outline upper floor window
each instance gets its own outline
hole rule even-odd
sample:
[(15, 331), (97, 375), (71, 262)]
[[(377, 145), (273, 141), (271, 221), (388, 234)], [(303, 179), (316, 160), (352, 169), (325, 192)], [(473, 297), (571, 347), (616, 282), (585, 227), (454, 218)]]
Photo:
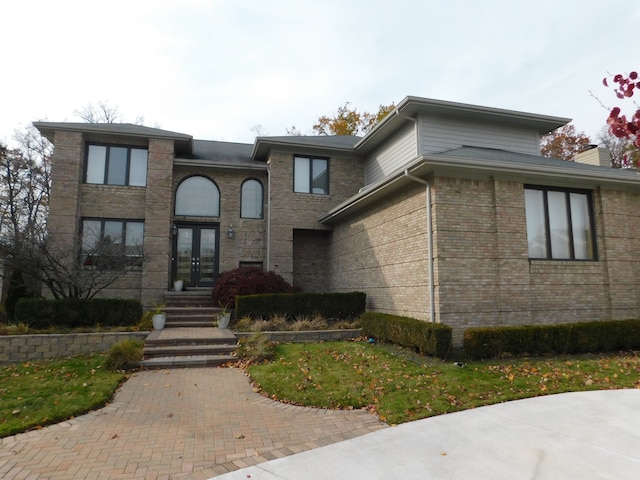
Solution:
[(566, 189), (534, 186), (525, 186), (525, 204), (529, 259), (585, 260), (596, 260), (595, 235), (591, 192), (587, 190)]
[(325, 158), (310, 157), (294, 156), (294, 192), (301, 193), (307, 193), (329, 195), (329, 160)]
[(86, 183), (99, 184), (141, 186), (146, 186), (148, 152), (148, 149), (105, 145), (88, 145), (85, 179)]
[(141, 266), (144, 231), (144, 222), (136, 220), (102, 219), (82, 219), (82, 238), (81, 259), (82, 265), (108, 269), (123, 268), (127, 266)]
[(250, 179), (243, 182), (241, 189), (241, 218), (253, 218), (258, 219), (263, 218), (263, 187), (261, 183), (254, 179)]
[(217, 217), (220, 215), (220, 196), (219, 189), (213, 181), (205, 177), (199, 176), (193, 176), (187, 178), (181, 182), (176, 191), (175, 210), (175, 215), (182, 216), (194, 216)]

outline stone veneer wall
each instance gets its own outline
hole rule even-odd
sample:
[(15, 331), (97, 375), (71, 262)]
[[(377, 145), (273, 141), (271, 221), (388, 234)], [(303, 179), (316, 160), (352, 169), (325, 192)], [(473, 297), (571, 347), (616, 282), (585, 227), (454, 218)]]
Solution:
[(89, 353), (102, 352), (109, 350), (114, 343), (130, 338), (144, 340), (150, 332), (100, 332), (97, 333), (49, 334), (0, 336), (0, 363), (13, 363), (66, 357)]

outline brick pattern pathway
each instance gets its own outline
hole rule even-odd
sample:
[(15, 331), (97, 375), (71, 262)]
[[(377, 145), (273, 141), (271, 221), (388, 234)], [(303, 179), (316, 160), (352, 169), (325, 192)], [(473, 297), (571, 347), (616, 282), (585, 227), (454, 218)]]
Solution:
[(136, 373), (122, 387), (111, 404), (100, 410), (75, 419), (38, 430), (0, 439), (0, 478), (7, 480), (81, 479), (187, 479), (202, 480), (251, 465), (359, 436), (386, 427), (376, 417), (364, 411), (339, 411), (315, 409), (287, 405), (272, 401), (254, 392), (242, 370), (234, 368), (200, 368), (194, 369), (147, 371)]

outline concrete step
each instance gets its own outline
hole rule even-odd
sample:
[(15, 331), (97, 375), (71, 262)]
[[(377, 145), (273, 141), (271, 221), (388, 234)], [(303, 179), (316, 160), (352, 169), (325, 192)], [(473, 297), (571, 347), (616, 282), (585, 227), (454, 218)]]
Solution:
[(177, 319), (171, 319), (167, 318), (165, 325), (165, 328), (170, 328), (193, 327), (213, 327), (218, 324), (209, 317), (205, 319), (191, 319), (187, 318)]
[(178, 292), (168, 291), (164, 293), (164, 301), (167, 306), (191, 306), (214, 307), (211, 296), (211, 292), (208, 288), (206, 291), (184, 291)]
[(195, 355), (191, 356), (165, 357), (145, 359), (139, 363), (141, 367), (149, 369), (176, 368), (185, 368), (210, 367), (236, 363), (239, 358), (229, 355)]
[(168, 317), (171, 316), (194, 315), (213, 315), (219, 312), (220, 309), (210, 306), (206, 307), (194, 306), (166, 306), (164, 310)]
[(238, 346), (235, 344), (203, 344), (199, 345), (158, 346), (144, 348), (144, 359), (163, 357), (198, 356), (218, 356), (223, 355), (227, 356), (232, 354)]
[[(158, 335), (157, 332), (169, 332), (173, 329), (167, 330), (155, 330), (149, 335), (145, 341), (145, 347), (173, 346), (196, 345), (234, 345), (238, 342), (234, 334), (228, 330), (221, 330), (221, 335), (217, 336), (202, 336), (182, 335), (178, 336), (164, 335)], [(193, 328), (187, 328), (190, 330), (200, 329), (193, 326)], [(178, 331), (187, 329), (183, 328), (174, 330)]]

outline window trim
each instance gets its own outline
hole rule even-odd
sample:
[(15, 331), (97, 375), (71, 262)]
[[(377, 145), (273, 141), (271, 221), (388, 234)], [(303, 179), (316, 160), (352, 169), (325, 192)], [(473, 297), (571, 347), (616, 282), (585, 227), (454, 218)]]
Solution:
[[(240, 218), (251, 219), (264, 219), (264, 186), (260, 180), (253, 177), (249, 177), (244, 180), (241, 184), (240, 193)], [(260, 190), (259, 212), (259, 216), (245, 216), (243, 213), (244, 187), (247, 183), (253, 181), (254, 181), (260, 186), (261, 192)]]
[[(139, 145), (128, 145), (94, 142), (87, 142), (85, 147), (83, 181), (84, 184), (134, 187), (144, 188), (147, 186), (149, 158), (149, 150), (147, 146)], [(127, 150), (125, 173), (125, 179), (124, 184), (110, 183), (108, 181), (111, 148), (123, 148)], [(89, 154), (91, 146), (106, 147), (104, 163), (104, 170), (102, 173), (102, 183), (92, 182), (88, 182), (89, 162)], [(130, 185), (132, 164), (131, 159), (132, 150), (143, 150), (147, 152), (146, 167), (143, 185)]]
[[(121, 232), (122, 236), (120, 242), (121, 256), (129, 260), (122, 264), (127, 268), (141, 268), (143, 259), (145, 222), (144, 219), (130, 219), (99, 217), (82, 217), (80, 221), (80, 237), (79, 262), (85, 268), (92, 268), (97, 266), (89, 260), (90, 254), (84, 250), (85, 232), (85, 222), (93, 221), (94, 222), (100, 222), (100, 236), (99, 241), (104, 241), (105, 226), (107, 222), (117, 222), (121, 224)], [(134, 255), (127, 254), (127, 225), (128, 223), (142, 224), (142, 245), (140, 245), (140, 254)], [(97, 265), (104, 269), (115, 269), (113, 267)]]
[[(547, 257), (529, 257), (529, 261), (556, 261), (560, 262), (564, 261), (577, 262), (598, 262), (598, 250), (596, 240), (597, 239), (593, 201), (593, 191), (588, 189), (547, 186), (528, 184), (524, 184), (524, 190), (534, 190), (543, 192), (543, 207), (545, 235), (545, 245), (547, 253)], [(554, 258), (552, 248), (550, 231), (551, 231), (550, 223), (548, 193), (551, 192), (560, 192), (565, 194), (565, 206), (567, 215), (570, 258)], [(581, 259), (575, 258), (575, 247), (574, 242), (575, 236), (573, 232), (572, 212), (570, 198), (571, 193), (586, 195), (587, 199), (587, 207), (588, 211), (591, 242), (593, 253), (591, 258)], [(527, 230), (527, 250), (529, 240)], [(525, 202), (525, 220), (526, 218), (526, 200)]]
[[(179, 181), (174, 190), (173, 197), (174, 197), (173, 212), (173, 216), (181, 218), (220, 218), (222, 209), (222, 193), (220, 188), (214, 179), (204, 174), (194, 173), (183, 178)], [(178, 203), (178, 192), (185, 182), (195, 178), (202, 178), (208, 180), (213, 186), (217, 194), (217, 209), (213, 215), (201, 215), (190, 213), (177, 213)]]
[[(293, 159), (293, 192), (299, 194), (321, 195), (326, 196), (330, 195), (330, 158), (328, 157), (305, 155), (294, 154)], [(313, 160), (321, 160), (326, 162), (326, 168), (327, 184), (326, 191), (322, 193), (317, 193), (313, 192)], [(309, 174), (308, 183), (309, 191), (296, 191), (296, 159), (306, 159), (309, 163)]]

